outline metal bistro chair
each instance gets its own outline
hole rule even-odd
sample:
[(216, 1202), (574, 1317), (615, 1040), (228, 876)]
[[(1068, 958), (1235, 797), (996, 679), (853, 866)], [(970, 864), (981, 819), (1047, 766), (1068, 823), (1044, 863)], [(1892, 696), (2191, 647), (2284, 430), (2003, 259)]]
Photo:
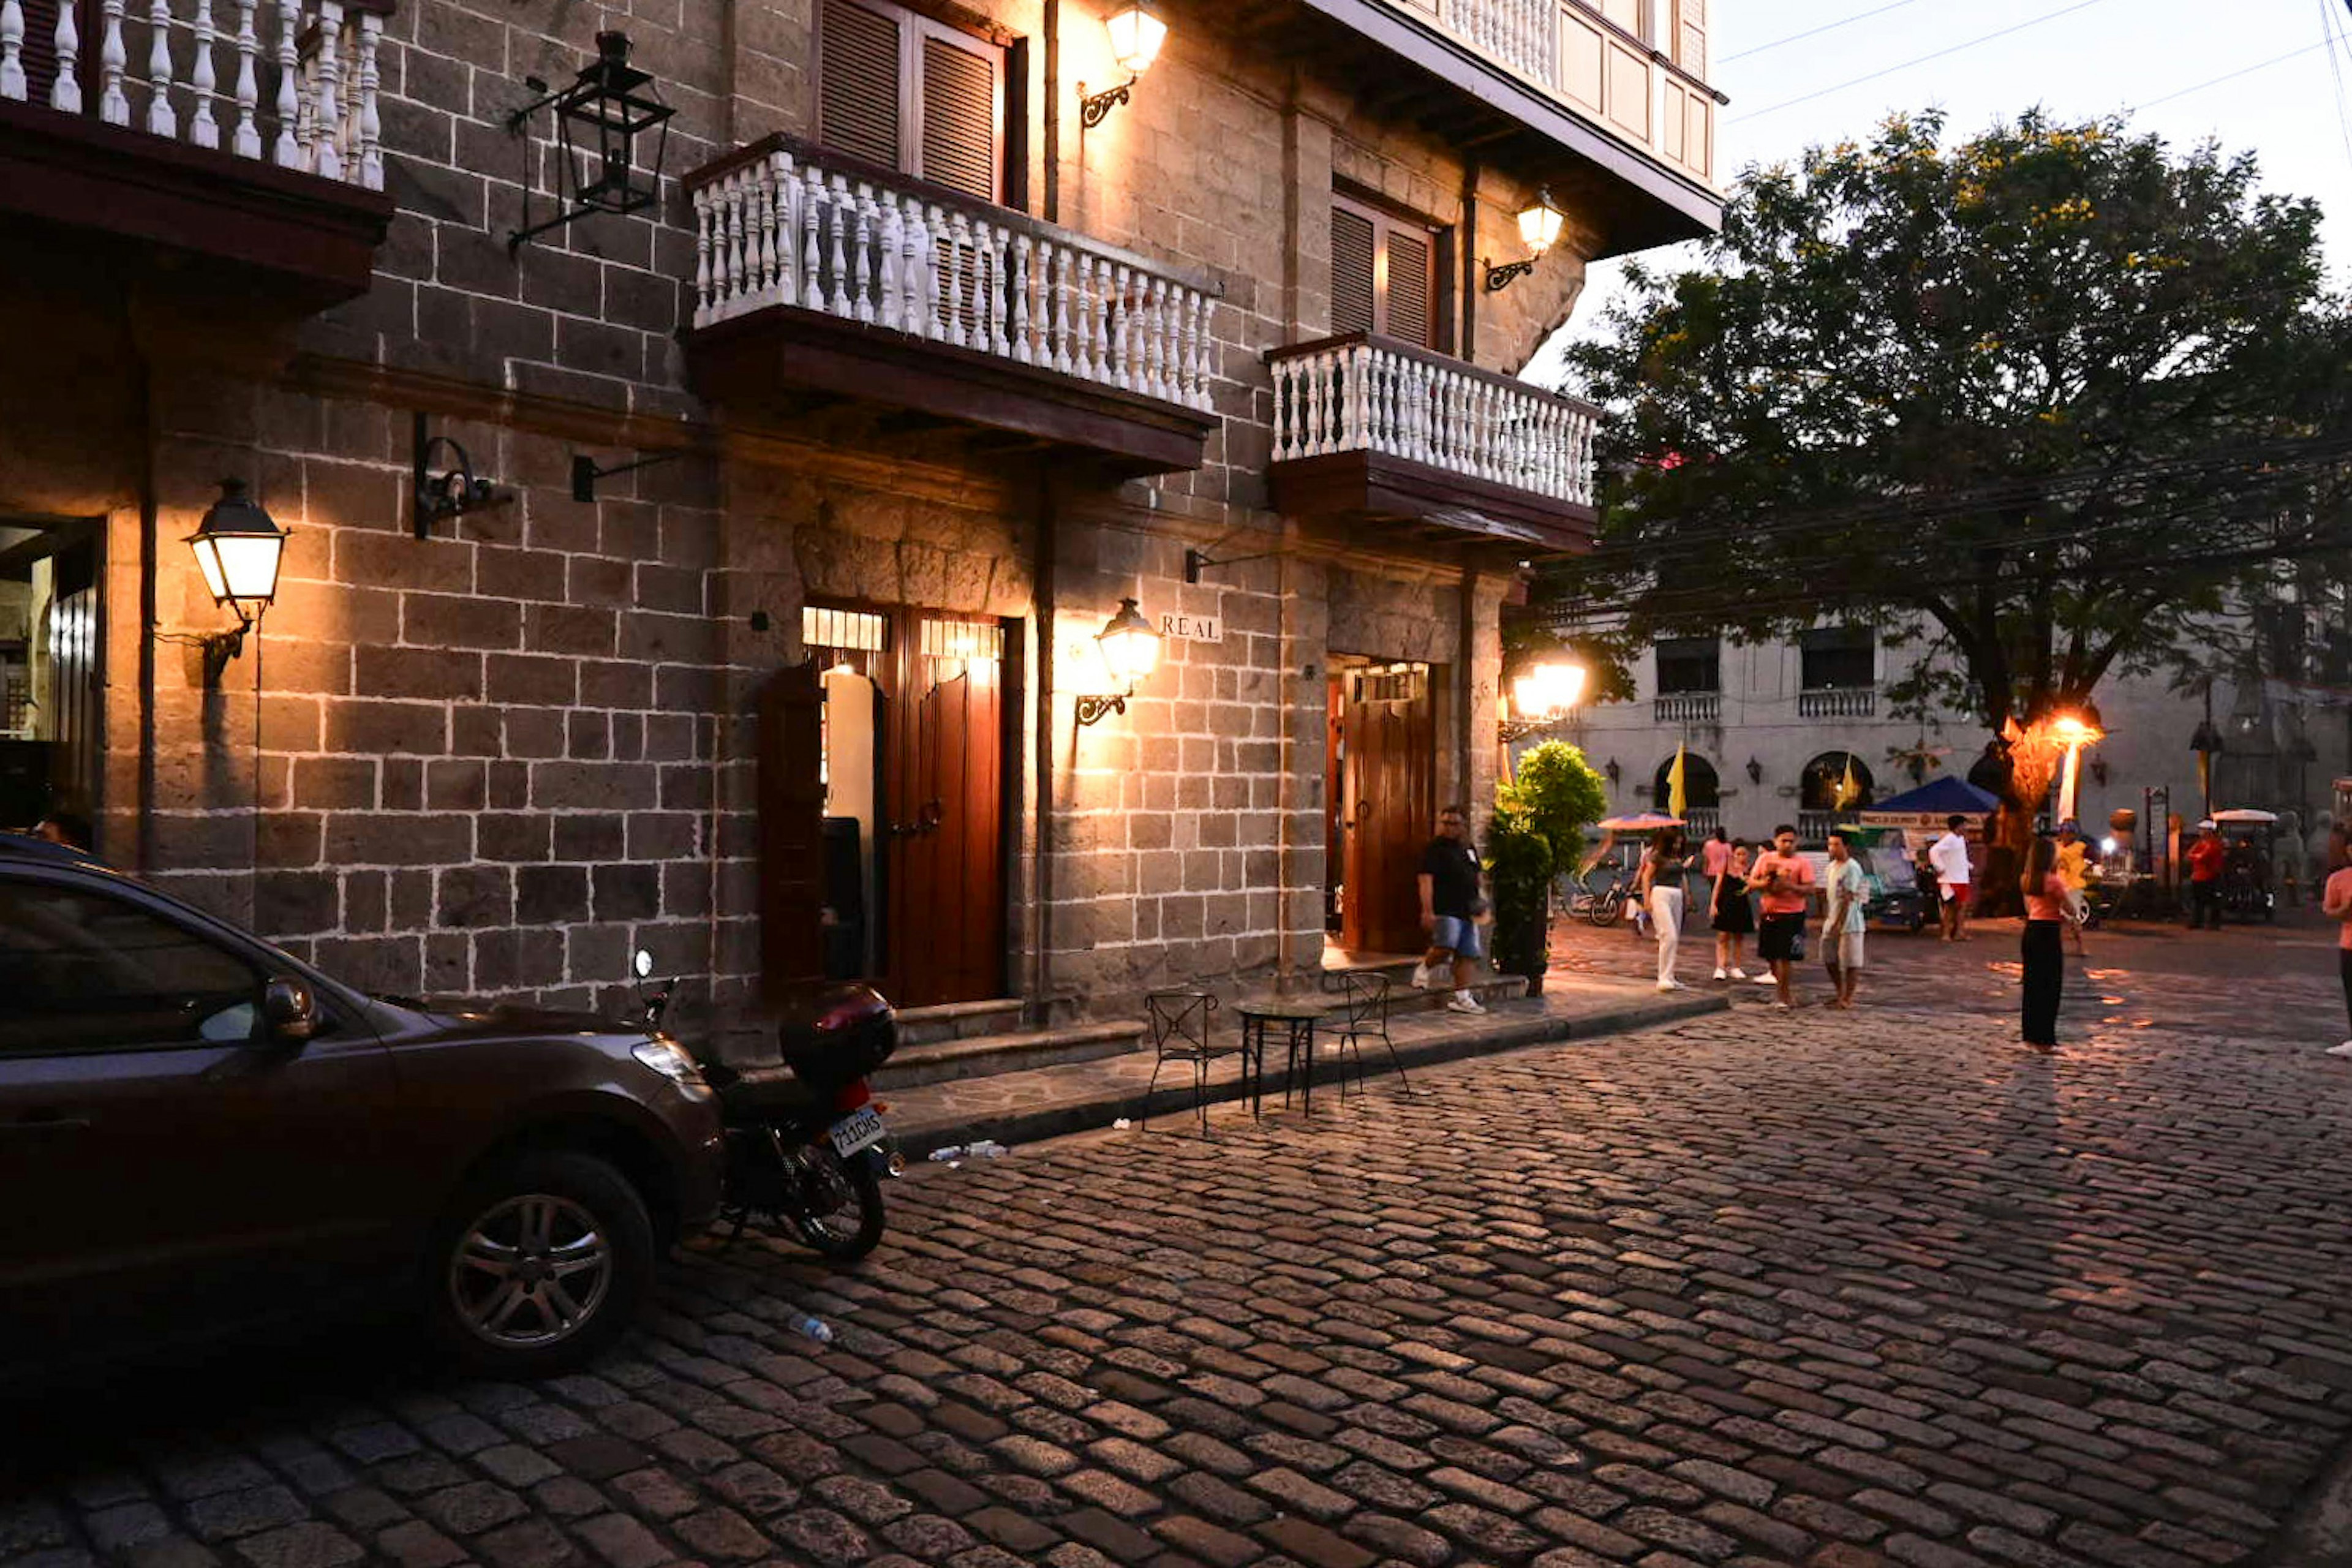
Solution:
[(1215, 996), (1204, 991), (1171, 991), (1147, 994), (1146, 1009), (1157, 1058), (1139, 1125), (1148, 1127), (1152, 1092), (1160, 1071), (1171, 1061), (1189, 1062), (1193, 1068), (1195, 1102), (1202, 1135), (1206, 1136), (1207, 1074), (1211, 1060), (1244, 1052), (1241, 1044), (1215, 1045), (1212, 1016), (1220, 1005)]
[(1347, 1059), (1353, 1058), (1359, 1092), (1365, 1087), (1361, 1041), (1375, 1038), (1389, 1053), (1392, 1066), (1408, 1095), (1413, 1092), (1389, 1033), (1391, 983), (1390, 976), (1375, 972), (1348, 972), (1339, 975), (1344, 1011), (1333, 1028), (1336, 1047), (1341, 1054), (1340, 1089), (1345, 1099)]

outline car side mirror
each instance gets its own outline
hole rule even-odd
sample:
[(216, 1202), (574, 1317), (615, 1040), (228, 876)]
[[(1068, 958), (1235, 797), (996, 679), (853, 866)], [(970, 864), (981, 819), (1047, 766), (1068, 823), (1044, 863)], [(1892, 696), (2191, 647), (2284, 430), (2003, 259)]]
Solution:
[(316, 1004), (310, 986), (299, 979), (278, 977), (268, 980), (265, 987), (262, 1010), (264, 1022), (270, 1037), (280, 1042), (301, 1043), (312, 1037), (319, 1023)]

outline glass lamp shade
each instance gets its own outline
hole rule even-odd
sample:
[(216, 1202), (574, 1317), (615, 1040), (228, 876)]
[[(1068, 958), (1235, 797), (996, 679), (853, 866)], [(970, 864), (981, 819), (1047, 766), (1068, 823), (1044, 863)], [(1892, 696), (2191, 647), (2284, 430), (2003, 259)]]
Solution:
[(2087, 744), (2101, 738), (2102, 731), (2074, 714), (2064, 714), (2053, 720), (2052, 725), (2052, 734), (2060, 744), (2070, 747)]
[(1515, 679), (1512, 691), (1512, 708), (1522, 719), (1554, 721), (1573, 707), (1580, 696), (1587, 674), (1581, 666), (1567, 663), (1543, 663), (1532, 667)]
[(1161, 640), (1160, 635), (1140, 614), (1135, 598), (1123, 598), (1120, 606), (1097, 640), (1111, 680), (1130, 689), (1156, 668)]
[(186, 539), (215, 604), (265, 609), (274, 597), (286, 533), (262, 508), (248, 498), (244, 480), (224, 479), (221, 499), (206, 510), (195, 531)]
[(1564, 225), (1564, 215), (1554, 204), (1548, 191), (1540, 192), (1535, 204), (1518, 213), (1518, 224), (1523, 241), (1531, 255), (1542, 256), (1556, 243)]
[(1131, 76), (1140, 76), (1153, 65), (1165, 39), (1169, 28), (1150, 0), (1126, 0), (1105, 18), (1116, 62)]

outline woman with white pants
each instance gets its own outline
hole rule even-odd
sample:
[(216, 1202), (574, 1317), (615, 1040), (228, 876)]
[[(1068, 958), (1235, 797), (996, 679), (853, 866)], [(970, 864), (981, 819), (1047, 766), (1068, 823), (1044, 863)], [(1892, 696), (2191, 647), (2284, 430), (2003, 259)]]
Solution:
[(1670, 827), (1659, 829), (1643, 860), (1637, 880), (1637, 893), (1649, 912), (1657, 944), (1657, 989), (1663, 992), (1684, 988), (1674, 976), (1685, 910), (1685, 879), (1688, 863), (1682, 831)]

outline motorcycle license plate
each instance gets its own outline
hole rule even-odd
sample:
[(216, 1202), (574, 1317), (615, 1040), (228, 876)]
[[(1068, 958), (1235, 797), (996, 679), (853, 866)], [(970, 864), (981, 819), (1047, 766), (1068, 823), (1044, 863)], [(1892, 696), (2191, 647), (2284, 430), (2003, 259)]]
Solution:
[(835, 1123), (829, 1130), (828, 1135), (837, 1153), (845, 1159), (880, 1141), (887, 1132), (881, 1115), (870, 1108), (861, 1108)]

